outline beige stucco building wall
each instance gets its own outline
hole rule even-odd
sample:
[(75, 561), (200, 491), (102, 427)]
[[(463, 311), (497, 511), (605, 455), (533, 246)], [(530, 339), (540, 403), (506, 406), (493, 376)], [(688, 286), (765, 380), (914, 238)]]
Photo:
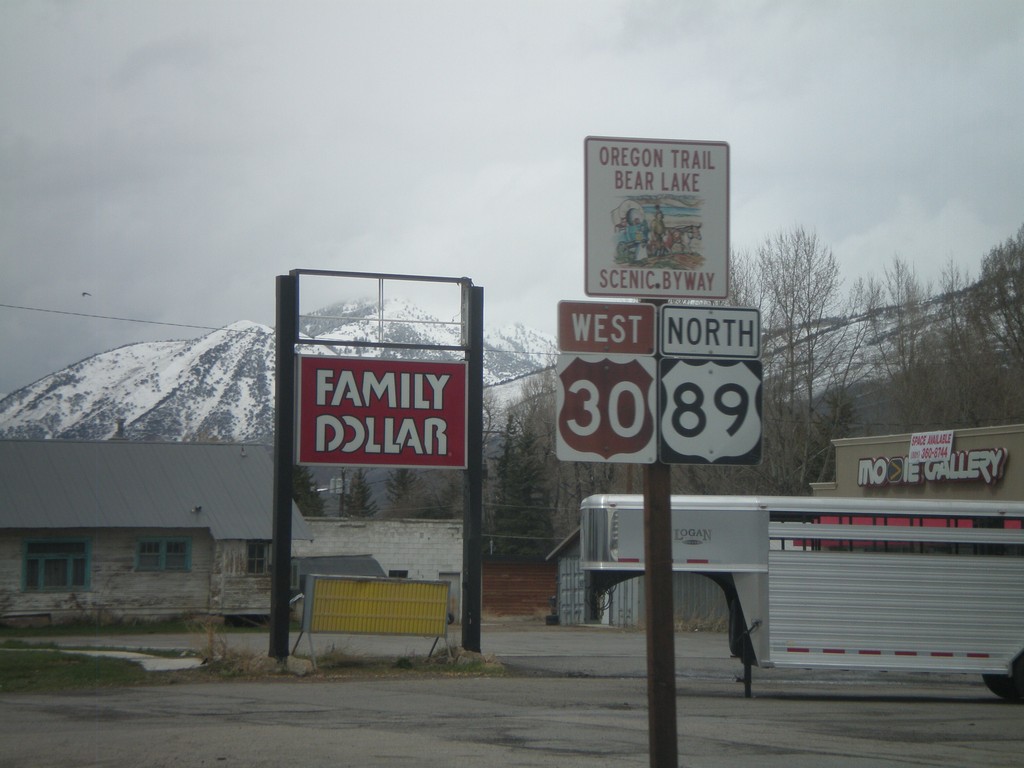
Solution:
[(1024, 424), (955, 430), (952, 448), (953, 458), (947, 468), (920, 465), (912, 468), (906, 458), (910, 450), (911, 434), (842, 439), (833, 441), (836, 453), (836, 482), (812, 485), (814, 495), (845, 497), (901, 497), (911, 499), (956, 499), (986, 501), (1024, 501)]

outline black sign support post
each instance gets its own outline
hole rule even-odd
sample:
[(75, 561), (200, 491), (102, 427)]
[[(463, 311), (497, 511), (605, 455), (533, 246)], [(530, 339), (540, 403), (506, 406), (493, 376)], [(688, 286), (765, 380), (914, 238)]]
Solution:
[(276, 330), (275, 410), (273, 533), (271, 568), (270, 656), (283, 663), (289, 654), (290, 609), (289, 598), (291, 565), (293, 482), (292, 477), (295, 425), (294, 401), (295, 391), (295, 345), (298, 324), (297, 275), (280, 275), (276, 279), (277, 307)]
[(479, 653), (481, 649), (482, 574), (482, 500), (483, 470), (483, 287), (467, 286), (469, 307), (467, 312), (469, 333), (467, 357), (468, 369), (467, 408), (467, 467), (466, 474), (463, 533), (463, 560), (462, 645), (464, 649)]

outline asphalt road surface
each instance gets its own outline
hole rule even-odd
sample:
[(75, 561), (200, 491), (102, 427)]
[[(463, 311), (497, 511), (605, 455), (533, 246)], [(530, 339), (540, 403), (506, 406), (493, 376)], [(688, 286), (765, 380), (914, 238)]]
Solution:
[[(516, 674), (498, 678), (402, 678), (319, 680), (315, 677), (157, 686), (44, 695), (0, 695), (0, 766), (11, 768), (130, 766), (329, 766), (454, 768), (464, 766), (649, 766), (645, 634), (606, 628), (549, 627), (533, 624), (483, 626), (482, 647)], [(730, 657), (722, 634), (678, 634), (676, 648), (679, 765), (695, 768), (902, 768), (1024, 765), (1024, 706), (1002, 702), (974, 677), (919, 674), (754, 670), (753, 699), (744, 699), (740, 664)], [(333, 646), (351, 653), (391, 656), (427, 655), (431, 642), (415, 638), (329, 636), (313, 638), (318, 654)], [(196, 647), (198, 637), (149, 635), (126, 643), (144, 648)], [(231, 635), (229, 640), (265, 652), (269, 647), (266, 635)], [(92, 636), (61, 641), (110, 646), (113, 639)], [(297, 652), (309, 652), (305, 637)]]

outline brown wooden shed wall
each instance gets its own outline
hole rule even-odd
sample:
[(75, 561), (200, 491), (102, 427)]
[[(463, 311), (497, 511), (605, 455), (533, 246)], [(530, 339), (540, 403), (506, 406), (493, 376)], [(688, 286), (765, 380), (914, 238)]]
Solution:
[(525, 562), (485, 560), (482, 569), (483, 587), (482, 594), (483, 612), (495, 615), (518, 616), (545, 615), (551, 612), (549, 599), (557, 593), (557, 564), (553, 562), (530, 563)]

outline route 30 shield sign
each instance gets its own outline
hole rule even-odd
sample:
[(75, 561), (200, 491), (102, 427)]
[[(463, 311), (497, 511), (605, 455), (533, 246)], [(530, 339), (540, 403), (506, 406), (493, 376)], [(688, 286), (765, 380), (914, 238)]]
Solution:
[(661, 359), (659, 411), (660, 433), (659, 459), (666, 463), (741, 465), (757, 464), (761, 462), (762, 420), (762, 364), (758, 360), (689, 359)]
[(656, 367), (654, 358), (610, 355), (560, 355), (557, 367), (559, 383), (557, 391), (557, 428), (556, 455), (561, 460), (636, 463), (653, 463), (657, 457), (657, 431), (655, 427), (655, 379)]

